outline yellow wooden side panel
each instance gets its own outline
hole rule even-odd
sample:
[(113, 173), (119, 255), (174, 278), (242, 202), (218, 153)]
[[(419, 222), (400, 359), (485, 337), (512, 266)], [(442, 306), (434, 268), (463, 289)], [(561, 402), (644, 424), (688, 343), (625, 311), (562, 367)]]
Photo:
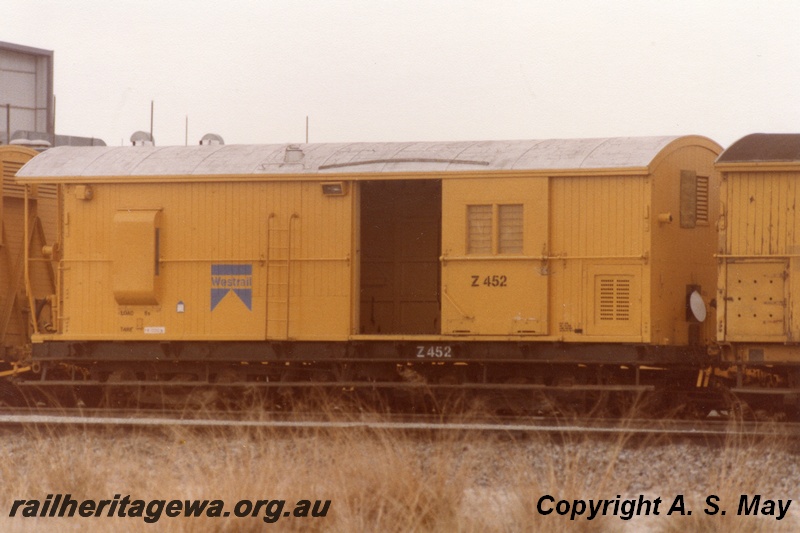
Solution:
[[(95, 184), (92, 199), (79, 199), (70, 185), (65, 193), (63, 279), (62, 299), (64, 303), (62, 330), (67, 338), (98, 338), (132, 340), (255, 340), (293, 338), (346, 338), (350, 331), (351, 304), (350, 270), (352, 204), (349, 196), (324, 196), (319, 184), (297, 182), (249, 183), (219, 181), (212, 183), (126, 184)], [(141, 298), (141, 283), (132, 281), (141, 270), (138, 266), (115, 276), (115, 258), (123, 252), (122, 224), (141, 225), (143, 242), (131, 248), (131, 254), (152, 256), (155, 243), (144, 227), (158, 225), (159, 267), (151, 279), (155, 279), (155, 299)], [(160, 221), (127, 221), (125, 213), (159, 213)], [(134, 289), (125, 288), (124, 283), (139, 283)]]
[[(211, 183), (114, 185), (120, 205), (144, 208), (163, 207), (160, 237), (161, 315), (157, 324), (150, 316), (139, 317), (140, 309), (133, 309), (137, 315), (136, 328), (144, 321), (146, 339), (161, 335), (186, 339), (225, 339), (258, 340), (264, 338), (266, 317), (264, 246), (263, 223), (267, 211), (265, 198), (269, 192), (263, 184), (244, 184), (221, 181)], [(109, 187), (98, 186), (96, 196), (101, 196)], [(166, 333), (159, 333), (161, 325)], [(147, 330), (148, 321), (153, 325)]]
[[(121, 298), (125, 301), (121, 283), (131, 283), (114, 275), (125, 268), (119, 248), (138, 244), (124, 241), (136, 240), (123, 235), (120, 226), (128, 225), (122, 219), (115, 220), (119, 212), (148, 210), (154, 214), (165, 204), (166, 197), (162, 194), (145, 195), (140, 186), (132, 188), (130, 197), (120, 203), (119, 186), (93, 187), (93, 196), (81, 194), (76, 186), (65, 186), (65, 203), (63, 241), (63, 257), (60, 270), (62, 277), (62, 313), (61, 330), (70, 335), (116, 336), (125, 339), (143, 335), (145, 328), (154, 328), (165, 333), (164, 315), (162, 306), (165, 302), (165, 295), (150, 296), (148, 305), (120, 305), (115, 298), (115, 289), (119, 289)], [(155, 228), (151, 223), (147, 239), (153, 242), (147, 251), (149, 278), (154, 283), (155, 271), (154, 259), (155, 251), (154, 236)], [(166, 277), (168, 269), (162, 265), (160, 276)], [(171, 323), (170, 334), (175, 334), (175, 327)], [(157, 191), (163, 192), (163, 187), (156, 186)]]
[(548, 177), (522, 178), (451, 180), (443, 180), (442, 281), (442, 332), (446, 334), (499, 335), (548, 335), (548, 282), (546, 263), (542, 258), (547, 252), (548, 230)]
[(800, 219), (797, 215), (796, 207), (800, 196), (797, 184), (798, 174), (789, 172), (743, 172), (730, 175), (726, 184), (726, 247), (728, 255), (749, 255), (764, 256), (796, 253), (796, 236), (800, 234)]
[(646, 213), (644, 204), (646, 181), (642, 176), (623, 177), (607, 176), (586, 176), (586, 177), (551, 178), (553, 224), (551, 250), (553, 256), (572, 260), (581, 258), (604, 259), (623, 257), (638, 257), (642, 255), (645, 245), (645, 220)]
[[(351, 330), (351, 307), (352, 293), (351, 284), (353, 200), (352, 187), (346, 187), (347, 195), (324, 195), (322, 184), (314, 182), (299, 184), (300, 192), (299, 203), (286, 222), (291, 234), (291, 249), (281, 251), (289, 260), (282, 271), (288, 275), (289, 292), (288, 337), (321, 340), (348, 338)], [(270, 323), (277, 338), (284, 338), (281, 329), (281, 303), (276, 310), (268, 309), (269, 318), (279, 317)], [(287, 185), (275, 183), (270, 187), (282, 187)], [(298, 215), (292, 220), (292, 214)]]
[[(641, 277), (648, 237), (645, 201), (647, 180), (642, 176), (551, 177), (550, 183), (552, 215), (549, 271), (551, 292), (551, 332), (567, 340), (580, 341), (592, 336), (630, 340), (641, 338), (643, 326), (641, 316), (644, 294)], [(620, 320), (599, 320), (600, 298), (595, 296), (600, 280), (621, 279), (630, 280), (632, 291), (630, 295), (632, 316), (620, 327)]]

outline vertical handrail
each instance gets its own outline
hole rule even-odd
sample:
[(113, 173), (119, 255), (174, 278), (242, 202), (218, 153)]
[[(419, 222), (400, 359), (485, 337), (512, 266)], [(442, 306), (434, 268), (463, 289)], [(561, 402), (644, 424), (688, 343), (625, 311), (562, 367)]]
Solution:
[(51, 306), (51, 310), (53, 314), (53, 322), (54, 326), (59, 333), (63, 331), (63, 320), (62, 309), (63, 303), (62, 298), (63, 274), (64, 276), (63, 262), (61, 256), (61, 250), (64, 240), (64, 199), (62, 185), (56, 184), (57, 226), (56, 242), (54, 244), (54, 257), (57, 269), (55, 277), (55, 294)]
[[(3, 258), (7, 264), (7, 269), (9, 276), (8, 287), (12, 290), (9, 290), (3, 306), (0, 310), (0, 342), (4, 342), (11, 320), (16, 300), (17, 288), (21, 281), (24, 259), (24, 249), (21, 249), (18, 257), (12, 259), (10, 251), (8, 246), (3, 246), (1, 249)], [(2, 233), (5, 234), (5, 225), (2, 229)], [(6, 238), (5, 242), (8, 242)]]
[(270, 282), (271, 270), (270, 266), (271, 252), (271, 243), (272, 222), (275, 217), (275, 213), (269, 213), (267, 220), (266, 256), (265, 260), (266, 268), (266, 276), (265, 283), (266, 281), (265, 294), (265, 339), (269, 338), (269, 328), (270, 306), (269, 296), (270, 294)]
[(292, 242), (292, 233), (293, 221), (299, 218), (299, 214), (293, 213), (290, 217), (288, 225), (288, 235), (287, 258), (287, 288), (286, 311), (286, 318), (285, 339), (289, 339), (290, 316), (291, 304), (291, 286)]

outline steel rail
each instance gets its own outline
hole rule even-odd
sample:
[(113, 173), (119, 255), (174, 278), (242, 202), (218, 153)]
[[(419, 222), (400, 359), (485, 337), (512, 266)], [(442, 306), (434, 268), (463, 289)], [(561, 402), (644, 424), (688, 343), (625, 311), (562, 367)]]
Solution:
[(207, 418), (179, 418), (172, 416), (100, 416), (41, 414), (0, 414), (0, 427), (52, 426), (142, 428), (177, 427), (201, 429), (206, 428), (231, 428), (289, 430), (346, 430), (357, 429), (379, 431), (405, 431), (409, 432), (428, 431), (452, 431), (486, 433), (525, 434), (558, 434), (654, 436), (709, 437), (761, 437), (782, 436), (792, 438), (800, 437), (800, 424), (716, 421), (578, 420), (567, 421), (545, 418), (519, 422), (441, 422), (405, 420), (399, 421), (386, 420), (384, 414), (375, 419), (359, 420), (254, 420)]
[(40, 381), (36, 380), (28, 380), (15, 383), (20, 388), (36, 387), (40, 388), (69, 386), (123, 388), (198, 388), (209, 387), (233, 389), (237, 388), (248, 389), (282, 388), (289, 389), (329, 388), (338, 389), (382, 389), (453, 390), (521, 390), (551, 392), (569, 392), (576, 391), (599, 392), (651, 392), (656, 390), (655, 385), (607, 385), (585, 384), (563, 385), (492, 383), (465, 383), (455, 384), (429, 383), (421, 381), (376, 382), (356, 381), (351, 382), (331, 381), (268, 381), (231, 383), (199, 381), (105, 381), (87, 380), (83, 381), (61, 380)]

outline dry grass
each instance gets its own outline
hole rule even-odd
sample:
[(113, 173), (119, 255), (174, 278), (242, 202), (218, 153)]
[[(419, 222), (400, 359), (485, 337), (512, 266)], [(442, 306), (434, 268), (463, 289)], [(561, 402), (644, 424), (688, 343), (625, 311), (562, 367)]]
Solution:
[[(722, 447), (683, 442), (639, 442), (629, 435), (604, 439), (564, 436), (517, 439), (461, 433), (405, 434), (361, 429), (297, 433), (239, 429), (222, 432), (170, 429), (162, 431), (76, 430), (53, 428), (19, 434), (5, 429), (0, 435), (0, 444), (5, 460), (0, 467), (0, 531), (75, 531), (88, 528), (121, 531), (261, 531), (265, 530), (376, 531), (555, 531), (570, 529), (590, 531), (761, 531), (789, 530), (798, 525), (800, 502), (794, 502), (786, 519), (735, 516), (740, 494), (762, 494), (762, 498), (799, 499), (800, 468), (788, 442), (734, 440)], [(111, 499), (118, 494), (136, 499), (221, 499), (231, 508), (238, 500), (283, 499), (290, 511), (298, 500), (332, 500), (326, 518), (281, 518), (274, 524), (265, 524), (261, 514), (254, 518), (161, 518), (156, 525), (145, 524), (141, 518), (7, 518), (14, 499), (41, 499), (56, 493), (71, 493), (74, 499)], [(628, 521), (615, 516), (570, 521), (569, 516), (540, 516), (535, 507), (540, 497), (550, 494), (557, 500), (662, 497), (659, 517), (634, 517)], [(706, 516), (703, 511), (706, 495), (718, 495), (726, 516)], [(683, 494), (693, 516), (665, 515), (677, 494)]]

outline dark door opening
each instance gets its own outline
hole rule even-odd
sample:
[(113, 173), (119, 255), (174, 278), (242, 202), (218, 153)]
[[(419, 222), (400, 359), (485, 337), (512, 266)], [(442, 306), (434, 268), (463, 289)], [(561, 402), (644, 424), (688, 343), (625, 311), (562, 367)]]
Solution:
[(364, 334), (440, 334), (440, 275), (442, 195), (441, 180), (403, 180), (361, 182), (361, 243), (360, 332)]

